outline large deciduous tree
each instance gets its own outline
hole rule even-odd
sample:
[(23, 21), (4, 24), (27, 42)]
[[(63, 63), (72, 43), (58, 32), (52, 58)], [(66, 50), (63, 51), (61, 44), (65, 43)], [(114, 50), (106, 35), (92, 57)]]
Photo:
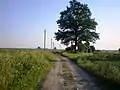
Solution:
[(80, 42), (81, 44), (83, 40), (84, 41), (87, 43), (88, 43), (92, 42), (95, 43), (96, 40), (99, 39), (99, 35), (100, 34), (96, 33), (96, 29), (97, 23), (94, 18), (91, 17), (92, 14), (87, 4), (83, 4), (83, 3), (76, 1), (78, 0), (73, 0), (69, 2), (70, 4), (70, 6), (67, 6), (66, 10), (65, 10), (61, 12), (60, 13), (60, 17), (58, 21), (57, 22), (57, 23), (59, 27), (59, 28), (58, 32), (55, 33), (55, 37), (57, 41), (61, 40), (61, 43), (65, 45), (69, 45), (70, 42), (74, 43), (75, 47), (74, 50), (76, 53), (76, 48)]

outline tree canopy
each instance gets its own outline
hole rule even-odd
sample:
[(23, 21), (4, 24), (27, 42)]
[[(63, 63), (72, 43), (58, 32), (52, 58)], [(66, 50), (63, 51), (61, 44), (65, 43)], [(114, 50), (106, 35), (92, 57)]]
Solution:
[(59, 27), (59, 28), (58, 32), (55, 33), (55, 37), (57, 41), (61, 40), (61, 43), (65, 45), (69, 45), (71, 41), (75, 46), (74, 50), (76, 53), (76, 48), (80, 42), (81, 44), (83, 40), (84, 41), (87, 43), (91, 43), (89, 42), (95, 43), (96, 40), (99, 39), (99, 35), (100, 34), (96, 33), (96, 26), (98, 25), (94, 18), (90, 17), (92, 16), (92, 14), (87, 4), (82, 4), (84, 3), (78, 2), (77, 0), (73, 0), (69, 2), (71, 4), (65, 8), (67, 9), (61, 12), (60, 13), (60, 17), (57, 22), (57, 23)]

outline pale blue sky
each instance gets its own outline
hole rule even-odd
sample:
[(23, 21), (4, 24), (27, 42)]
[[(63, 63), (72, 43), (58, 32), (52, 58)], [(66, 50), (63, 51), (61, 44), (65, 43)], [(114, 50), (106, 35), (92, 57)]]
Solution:
[[(38, 46), (44, 47), (43, 46), (43, 30), (46, 29), (47, 31), (47, 47), (50, 48), (50, 41), (52, 36), (53, 38), (55, 32), (57, 31), (58, 27), (56, 23), (56, 22), (59, 17), (59, 13), (66, 8), (67, 5), (69, 5), (69, 0), (0, 0), (0, 47), (5, 47), (12, 48), (16, 47), (17, 48), (34, 48)], [(97, 41), (95, 46), (99, 49), (118, 49), (120, 46), (120, 22), (119, 24), (120, 18), (120, 0), (77, 0), (89, 5), (90, 8), (93, 15), (92, 15), (96, 20), (98, 23), (97, 32), (101, 33), (100, 34), (100, 40)], [(56, 42), (55, 40), (55, 44), (58, 48), (59, 46), (58, 42)]]

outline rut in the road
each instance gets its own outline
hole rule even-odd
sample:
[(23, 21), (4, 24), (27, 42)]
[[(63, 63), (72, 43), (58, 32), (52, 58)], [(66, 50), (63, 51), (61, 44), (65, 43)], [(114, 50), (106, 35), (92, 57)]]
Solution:
[(68, 58), (60, 57), (62, 58), (54, 63), (56, 63), (55, 67), (51, 70), (46, 79), (43, 85), (43, 86), (42, 90), (102, 90), (101, 86), (100, 88), (99, 85), (95, 84), (95, 79), (90, 76), (87, 74), (80, 68), (74, 63), (67, 59)]

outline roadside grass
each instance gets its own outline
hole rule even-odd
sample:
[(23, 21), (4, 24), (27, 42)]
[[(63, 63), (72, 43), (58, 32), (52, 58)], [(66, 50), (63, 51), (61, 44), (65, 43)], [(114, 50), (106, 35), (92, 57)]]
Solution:
[(75, 54), (73, 53), (69, 53), (66, 52), (62, 54), (64, 55), (71, 59), (75, 59), (78, 65), (82, 67), (88, 71), (92, 74), (96, 76), (100, 77), (100, 79), (103, 79), (102, 83), (108, 85), (109, 88), (110, 86), (110, 89), (108, 90), (119, 90), (120, 88), (119, 84), (120, 86), (120, 53), (99, 53), (89, 54), (79, 53)]
[(70, 59), (74, 60), (78, 60), (79, 58), (83, 58), (84, 59), (92, 55), (92, 53), (88, 54), (89, 53), (73, 53), (63, 52), (62, 55), (69, 58)]
[(54, 63), (49, 61), (49, 60), (53, 60), (57, 59), (55, 55), (52, 53), (48, 51), (36, 50), (24, 50), (8, 49), (0, 49), (0, 90), (34, 90), (36, 89), (38, 84), (41, 85), (45, 77), (51, 68), (54, 64)]

